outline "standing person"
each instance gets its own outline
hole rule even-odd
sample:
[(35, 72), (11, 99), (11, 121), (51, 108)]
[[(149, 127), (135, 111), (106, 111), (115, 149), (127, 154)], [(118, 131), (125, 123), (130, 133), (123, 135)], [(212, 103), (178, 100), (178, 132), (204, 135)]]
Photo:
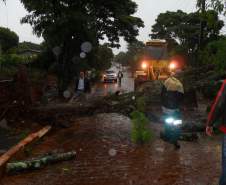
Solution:
[(75, 90), (77, 94), (87, 93), (91, 91), (89, 79), (88, 79), (86, 75), (85, 77), (85, 73), (81, 71), (79, 76), (80, 77), (76, 79), (75, 86)]
[[(172, 73), (170, 76), (164, 83), (161, 94), (163, 115), (164, 121), (170, 118), (170, 119), (174, 117), (178, 119), (179, 120), (181, 120), (180, 109), (181, 104), (182, 104), (184, 92), (184, 89), (182, 84), (177, 78), (173, 77)], [(180, 135), (180, 127), (170, 123), (171, 124), (164, 124), (164, 131), (165, 132), (161, 133), (161, 138), (175, 146), (175, 150), (180, 148), (180, 146), (178, 142)]]
[[(207, 135), (212, 136), (213, 134), (213, 128), (214, 126), (224, 133), (222, 144), (222, 174), (220, 180), (219, 185), (226, 185), (226, 81), (225, 79), (212, 106), (209, 114), (208, 117), (206, 129), (206, 133)], [(220, 120), (220, 124), (216, 124), (217, 120), (219, 122)]]
[(75, 82), (75, 94), (70, 101), (74, 100), (73, 99), (85, 94), (85, 93), (89, 93), (91, 90), (89, 79), (85, 76), (85, 73), (81, 71), (79, 76), (80, 77), (76, 79)]
[(123, 74), (121, 70), (120, 72), (119, 70), (118, 75), (119, 86), (121, 86), (121, 81), (123, 77)]

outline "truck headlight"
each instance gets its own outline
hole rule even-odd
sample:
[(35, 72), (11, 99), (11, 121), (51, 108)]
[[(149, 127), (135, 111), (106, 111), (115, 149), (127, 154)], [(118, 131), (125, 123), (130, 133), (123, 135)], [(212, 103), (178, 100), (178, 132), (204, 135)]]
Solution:
[(172, 118), (168, 118), (164, 121), (168, 124), (173, 124), (174, 123), (174, 119)]
[(181, 125), (182, 124), (182, 120), (176, 120), (172, 123), (175, 125)]
[(175, 120), (175, 119), (171, 117), (166, 119), (165, 118), (165, 122), (170, 125), (174, 125), (177, 126), (182, 124), (182, 120)]

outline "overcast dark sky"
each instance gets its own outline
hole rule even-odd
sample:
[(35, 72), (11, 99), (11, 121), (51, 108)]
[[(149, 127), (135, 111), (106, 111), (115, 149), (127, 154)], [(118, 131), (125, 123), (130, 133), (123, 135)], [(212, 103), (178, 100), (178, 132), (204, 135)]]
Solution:
[[(141, 29), (138, 39), (144, 42), (149, 39), (148, 36), (150, 33), (151, 27), (155, 22), (156, 17), (157, 19), (158, 14), (164, 12), (168, 10), (173, 11), (180, 9), (184, 11), (189, 12), (195, 11), (196, 7), (195, 6), (196, 0), (135, 0), (138, 5), (138, 11), (135, 15), (142, 18), (145, 24), (145, 28)], [(8, 27), (14, 31), (19, 35), (21, 41), (29, 41), (39, 43), (42, 41), (42, 38), (38, 38), (32, 34), (32, 28), (28, 25), (21, 25), (20, 20), (25, 14), (26, 16), (26, 11), (23, 7), (19, 0), (8, 0), (6, 5), (0, 1), (0, 26)], [(119, 50), (126, 50), (126, 42), (121, 41), (122, 48)], [(115, 49), (115, 53), (119, 52)]]

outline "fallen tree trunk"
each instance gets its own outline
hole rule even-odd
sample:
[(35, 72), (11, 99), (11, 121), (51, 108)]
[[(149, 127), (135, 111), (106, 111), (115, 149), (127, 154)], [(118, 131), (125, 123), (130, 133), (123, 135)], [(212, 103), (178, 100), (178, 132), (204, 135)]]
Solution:
[(75, 158), (76, 156), (76, 152), (74, 151), (71, 152), (59, 154), (50, 154), (43, 157), (38, 158), (27, 161), (21, 161), (10, 163), (7, 164), (6, 168), (6, 172), (10, 174), (12, 174), (25, 171), (31, 170), (35, 170), (40, 169), (47, 165), (52, 164), (63, 161), (71, 160)]
[(195, 122), (197, 123), (189, 123), (185, 124), (182, 126), (182, 130), (185, 132), (204, 132), (206, 127), (206, 126), (205, 124), (200, 122)]
[(22, 149), (27, 145), (36, 139), (42, 138), (51, 128), (51, 126), (47, 126), (43, 128), (39, 131), (35, 133), (30, 134), (30, 135), (21, 141), (16, 145), (9, 150), (4, 154), (1, 156), (0, 157), (0, 170), (4, 170), (3, 169), (5, 165), (16, 153)]
[(197, 133), (182, 133), (180, 136), (179, 140), (184, 141), (188, 141), (192, 142), (193, 141), (197, 141), (198, 140), (198, 136)]

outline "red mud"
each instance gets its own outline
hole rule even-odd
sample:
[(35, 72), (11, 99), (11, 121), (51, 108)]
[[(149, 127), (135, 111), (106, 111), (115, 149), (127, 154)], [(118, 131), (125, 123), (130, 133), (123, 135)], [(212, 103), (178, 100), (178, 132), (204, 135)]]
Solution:
[(152, 143), (148, 145), (138, 147), (130, 142), (130, 121), (125, 117), (114, 114), (106, 114), (88, 118), (75, 119), (72, 127), (67, 129), (63, 129), (51, 134), (45, 138), (43, 142), (34, 149), (32, 157), (44, 154), (53, 150), (64, 151), (76, 150), (77, 154), (76, 160), (55, 164), (38, 171), (11, 176), (5, 176), (1, 181), (0, 185), (95, 185), (160, 185), (212, 185), (217, 183), (220, 172), (220, 138), (210, 139), (206, 137), (201, 137), (198, 143), (181, 143), (181, 150), (175, 151), (172, 146), (160, 140), (156, 137)]

